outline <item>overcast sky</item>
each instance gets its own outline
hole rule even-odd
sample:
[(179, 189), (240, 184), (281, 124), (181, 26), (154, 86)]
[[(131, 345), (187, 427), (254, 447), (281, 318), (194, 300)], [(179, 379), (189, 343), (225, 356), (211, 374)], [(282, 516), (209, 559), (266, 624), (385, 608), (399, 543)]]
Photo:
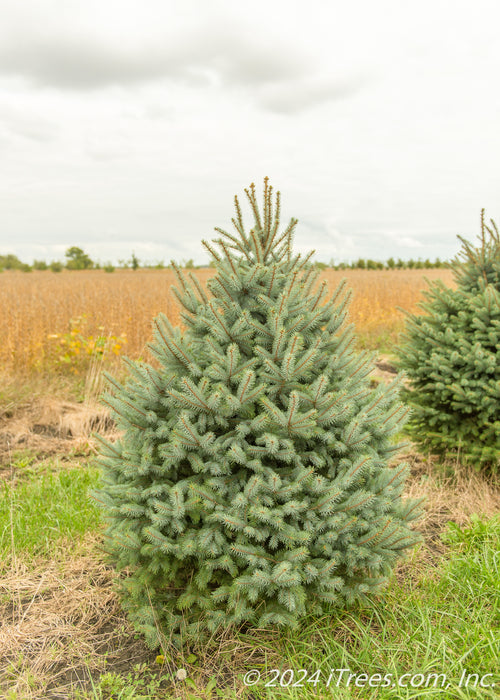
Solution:
[(214, 226), (228, 227), (233, 213), (233, 197), (254, 181), (260, 191), (265, 175), (282, 195), (283, 223), (293, 216), (299, 219), (295, 240), (297, 252), (316, 248), (318, 260), (452, 257), (458, 250), (457, 233), (473, 240), (479, 232), (480, 208), (500, 223), (500, 53), (498, 0), (299, 0), (266, 1), (204, 0), (0, 0), (0, 253), (14, 252), (22, 259), (63, 259), (66, 248), (77, 245), (101, 262), (129, 258), (133, 250), (142, 261), (181, 259), (208, 260), (199, 241), (212, 237)]

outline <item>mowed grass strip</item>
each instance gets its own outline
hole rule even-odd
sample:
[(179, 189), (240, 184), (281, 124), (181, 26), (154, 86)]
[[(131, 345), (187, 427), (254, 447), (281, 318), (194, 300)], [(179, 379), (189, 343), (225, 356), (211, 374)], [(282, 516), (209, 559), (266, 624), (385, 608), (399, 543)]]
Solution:
[(97, 508), (88, 498), (88, 491), (98, 483), (99, 471), (86, 465), (80, 467), (48, 473), (34, 474), (29, 481), (21, 480), (17, 482), (3, 481), (0, 485), (0, 559), (4, 564), (16, 556), (51, 556), (58, 541), (79, 538), (88, 531), (97, 528), (99, 521), (99, 514)]

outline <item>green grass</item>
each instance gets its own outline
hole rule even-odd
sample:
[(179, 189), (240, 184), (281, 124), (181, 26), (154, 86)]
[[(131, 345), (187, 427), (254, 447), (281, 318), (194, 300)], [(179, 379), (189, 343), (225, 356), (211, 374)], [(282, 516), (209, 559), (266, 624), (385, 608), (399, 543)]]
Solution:
[[(413, 587), (394, 581), (383, 598), (356, 612), (344, 613), (334, 621), (325, 618), (305, 624), (300, 633), (283, 634), (278, 647), (279, 661), (276, 668), (307, 669), (310, 673), (320, 667), (322, 682), (316, 686), (324, 692), (330, 669), (349, 668), (351, 673), (384, 676), (389, 673), (396, 684), (405, 674), (446, 674), (447, 678), (443, 688), (438, 678), (438, 687), (425, 687), (426, 677), (420, 687), (411, 688), (409, 676), (403, 679), (410, 687), (397, 687), (357, 688), (353, 677), (349, 688), (342, 682), (339, 688), (330, 687), (330, 697), (367, 699), (439, 697), (448, 700), (459, 698), (498, 698), (500, 687), (500, 633), (499, 629), (500, 589), (500, 517), (486, 523), (477, 519), (464, 531), (455, 526), (446, 536), (452, 547), (449, 559), (438, 572), (423, 575)], [(313, 688), (282, 689), (275, 687), (253, 690), (254, 698), (285, 697), (314, 698)], [(474, 689), (472, 677), (469, 689), (457, 687), (464, 670), (468, 674), (477, 673), (481, 677), (491, 673), (495, 676), (485, 678), (484, 684), (496, 683), (496, 687)], [(420, 676), (413, 683), (420, 684)]]
[[(19, 464), (21, 476), (17, 484), (6, 481), (0, 483), (0, 561), (7, 562), (13, 555), (28, 558), (35, 556), (50, 556), (54, 554), (54, 545), (62, 540), (79, 538), (87, 531), (96, 529), (99, 521), (99, 516), (96, 506), (88, 500), (87, 491), (98, 483), (99, 471), (86, 466), (49, 473), (40, 472), (24, 463)], [(31, 476), (30, 480), (23, 479), (23, 468), (25, 476)]]

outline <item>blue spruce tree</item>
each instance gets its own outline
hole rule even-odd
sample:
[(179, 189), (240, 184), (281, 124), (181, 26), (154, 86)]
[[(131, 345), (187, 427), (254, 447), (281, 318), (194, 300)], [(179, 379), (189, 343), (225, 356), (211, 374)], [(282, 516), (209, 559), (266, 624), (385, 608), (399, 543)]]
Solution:
[(131, 619), (153, 648), (160, 644), (162, 633), (177, 642), (233, 625), (295, 626), (302, 617), (349, 604), (381, 589), (396, 560), (419, 539), (409, 525), (419, 514), (419, 501), (401, 498), (408, 466), (388, 464), (401, 447), (394, 442), (409, 410), (398, 400), (399, 382), (373, 389), (368, 376), (373, 367), (373, 356), (355, 352), (352, 326), (345, 325), (349, 295), (343, 282), (328, 301), (326, 283), (317, 284), (319, 274), (309, 263), (311, 256), (292, 255), (293, 220), (280, 232), (280, 196), (274, 197), (266, 177), (262, 210), (258, 205), (253, 183), (246, 192), (253, 216), (253, 227), (246, 231), (237, 197), (233, 234), (216, 228), (221, 238), (205, 244), (217, 270), (205, 293), (195, 276), (176, 269), (179, 286), (173, 290), (183, 308), (184, 331), (174, 327), (163, 313), (154, 320), (154, 340), (150, 346), (156, 365), (128, 361), (129, 379), (123, 386), (109, 376), (111, 390), (105, 398), (124, 434), (115, 444), (101, 439), (102, 488), (95, 494), (109, 524), (105, 539), (119, 569), (128, 568), (123, 584), (123, 603)]
[(459, 236), (463, 246), (453, 265), (456, 288), (448, 288), (440, 281), (433, 281), (425, 293), (426, 299), (420, 306), (424, 313), (420, 315), (408, 314), (406, 329), (399, 352), (400, 364), (411, 380), (411, 389), (404, 394), (414, 410), (408, 428), (411, 435), (423, 449), (454, 458), (496, 471), (500, 465), (500, 235), (493, 220), (490, 227), (484, 223), (484, 209), (481, 214), (481, 235), (476, 247)]

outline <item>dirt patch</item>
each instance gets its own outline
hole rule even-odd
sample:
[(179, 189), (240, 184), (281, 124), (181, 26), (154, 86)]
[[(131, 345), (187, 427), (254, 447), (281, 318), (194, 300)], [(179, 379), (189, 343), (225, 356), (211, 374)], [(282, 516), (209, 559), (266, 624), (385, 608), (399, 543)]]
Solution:
[(399, 371), (396, 367), (392, 358), (388, 355), (379, 355), (375, 363), (376, 367), (374, 374), (387, 381), (392, 381), (398, 373)]
[[(373, 387), (381, 383), (387, 384), (393, 382), (399, 373), (399, 371), (394, 363), (394, 358), (389, 355), (379, 355), (376, 360), (374, 369), (370, 373), (370, 378)], [(408, 380), (404, 378), (403, 384), (407, 384)]]
[(448, 522), (453, 522), (462, 527), (468, 524), (473, 513), (489, 518), (500, 512), (500, 481), (497, 477), (476, 471), (472, 468), (466, 468), (461, 465), (458, 469), (452, 464), (440, 463), (437, 458), (424, 458), (416, 452), (412, 452), (406, 458), (410, 465), (411, 475), (406, 488), (406, 495), (413, 498), (422, 495), (426, 498), (424, 503), (425, 513), (419, 524), (420, 531), (431, 534), (436, 529), (442, 531)]
[(10, 416), (8, 412), (0, 416), (0, 473), (10, 466), (16, 454), (23, 453), (33, 453), (38, 461), (57, 454), (63, 460), (65, 455), (87, 454), (91, 451), (93, 443), (92, 436), (94, 432), (111, 435), (115, 432), (115, 424), (106, 410), (97, 404), (84, 404), (47, 397), (40, 397), (31, 402), (18, 407)]

